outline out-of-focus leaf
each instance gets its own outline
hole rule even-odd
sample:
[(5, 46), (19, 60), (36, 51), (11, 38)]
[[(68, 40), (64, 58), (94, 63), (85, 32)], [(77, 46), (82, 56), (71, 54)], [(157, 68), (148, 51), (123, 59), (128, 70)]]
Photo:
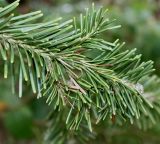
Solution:
[(16, 110), (18, 111), (14, 111), (6, 113), (4, 120), (5, 126), (9, 133), (15, 137), (15, 138), (22, 139), (29, 138), (33, 136), (32, 127), (33, 126), (32, 123), (32, 114), (30, 110), (26, 107), (21, 107), (23, 108)]

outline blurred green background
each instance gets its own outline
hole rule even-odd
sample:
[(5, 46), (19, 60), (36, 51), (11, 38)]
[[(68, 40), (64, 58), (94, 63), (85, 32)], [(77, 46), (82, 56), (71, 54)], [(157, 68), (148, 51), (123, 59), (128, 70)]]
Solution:
[[(26, 13), (30, 11), (38, 10), (42, 10), (45, 16), (40, 20), (45, 21), (56, 18), (61, 16), (65, 19), (71, 18), (74, 16), (78, 16), (80, 12), (83, 12), (85, 8), (90, 6), (93, 1), (97, 7), (102, 5), (108, 9), (109, 9), (108, 16), (111, 19), (117, 19), (115, 23), (117, 24), (121, 24), (122, 28), (111, 31), (104, 33), (103, 38), (109, 41), (113, 41), (119, 39), (126, 42), (125, 48), (130, 49), (137, 48), (137, 53), (142, 53), (142, 60), (153, 60), (156, 71), (154, 72), (158, 75), (160, 75), (160, 0), (21, 0), (21, 3), (17, 13)], [(28, 87), (25, 87), (23, 94), (25, 96), (21, 99), (18, 99), (17, 96), (12, 94), (10, 83), (10, 80), (4, 80), (2, 70), (0, 70), (0, 129), (0, 144), (41, 144), (45, 127), (46, 127), (46, 116), (49, 108), (42, 99), (40, 100), (36, 100)], [(100, 138), (104, 138), (108, 144), (122, 144), (126, 143), (133, 144), (156, 144), (160, 143), (160, 126), (158, 125), (151, 129), (147, 131), (141, 131), (136, 128), (126, 126), (122, 128), (114, 127), (109, 127), (104, 131), (103, 125), (99, 129), (100, 133), (105, 137), (98, 137)], [(15, 1), (13, 0), (0, 0), (0, 6), (4, 6), (8, 3)], [(2, 66), (1, 62), (0, 64), (1, 68)]]

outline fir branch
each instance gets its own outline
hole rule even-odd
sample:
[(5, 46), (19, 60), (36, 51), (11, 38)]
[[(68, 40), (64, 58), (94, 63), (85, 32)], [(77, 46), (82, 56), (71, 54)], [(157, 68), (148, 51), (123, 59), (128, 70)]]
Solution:
[(37, 93), (37, 98), (46, 97), (46, 102), (53, 106), (53, 115), (57, 110), (61, 111), (65, 108), (67, 113), (65, 115), (67, 128), (77, 130), (82, 122), (85, 121), (92, 132), (92, 123), (96, 123), (109, 117), (112, 119), (115, 115), (124, 119), (125, 120), (129, 119), (132, 124), (135, 119), (139, 119), (144, 114), (151, 114), (148, 110), (153, 108), (152, 104), (148, 101), (136, 87), (136, 85), (141, 78), (149, 74), (153, 71), (152, 66), (152, 61), (144, 62), (141, 63), (140, 55), (136, 55), (134, 50), (128, 51), (130, 50), (122, 51), (123, 44), (119, 44), (118, 41), (111, 43), (101, 39), (100, 40), (98, 35), (104, 31), (118, 27), (120, 26), (111, 26), (112, 22), (114, 22), (106, 18), (106, 11), (102, 8), (96, 11), (93, 4), (92, 9), (87, 9), (85, 15), (80, 14), (80, 26), (76, 18), (63, 22), (59, 22), (60, 18), (46, 23), (35, 23), (33, 22), (43, 15), (40, 11), (18, 16), (14, 16), (11, 12), (18, 6), (18, 0), (10, 5), (1, 9), (0, 10), (0, 49), (3, 61), (4, 61), (4, 77), (7, 78), (10, 70), (13, 82), (17, 72), (19, 76), (19, 97), (22, 97), (24, 80), (31, 84), (33, 93)]

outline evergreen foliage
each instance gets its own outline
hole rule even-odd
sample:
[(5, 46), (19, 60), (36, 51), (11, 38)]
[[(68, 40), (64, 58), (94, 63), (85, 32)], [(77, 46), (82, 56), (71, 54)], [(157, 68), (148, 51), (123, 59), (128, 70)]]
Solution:
[[(48, 118), (49, 128), (45, 136), (46, 143), (65, 143), (69, 137), (73, 137), (73, 141), (81, 143), (89, 139), (94, 137), (94, 127), (96, 130), (97, 125), (103, 121), (121, 124), (130, 121), (131, 124), (135, 123), (140, 127), (145, 128), (156, 123), (159, 119), (160, 108), (158, 99), (155, 95), (160, 93), (157, 88), (159, 81), (156, 76), (149, 76), (153, 70), (153, 61), (141, 62), (141, 55), (135, 55), (136, 49), (130, 50), (123, 50), (124, 44), (119, 42), (119, 40), (112, 42), (105, 41), (99, 35), (105, 31), (121, 27), (113, 25), (114, 20), (107, 19), (107, 10), (100, 8), (97, 10), (93, 4), (91, 8), (86, 10), (85, 14), (81, 14), (78, 18), (74, 18), (67, 21), (63, 21), (59, 18), (48, 22), (41, 23), (37, 21), (44, 15), (39, 11), (17, 16), (15, 16), (13, 12), (19, 4), (18, 0), (4, 8), (0, 8), (0, 47), (1, 59), (4, 63), (4, 79), (11, 75), (12, 83), (12, 91), (15, 92), (15, 82), (19, 81), (19, 97), (23, 97), (23, 84), (31, 86), (33, 93), (37, 94), (37, 99), (44, 97), (51, 110)], [(155, 87), (151, 87), (150, 84), (155, 85)]]

